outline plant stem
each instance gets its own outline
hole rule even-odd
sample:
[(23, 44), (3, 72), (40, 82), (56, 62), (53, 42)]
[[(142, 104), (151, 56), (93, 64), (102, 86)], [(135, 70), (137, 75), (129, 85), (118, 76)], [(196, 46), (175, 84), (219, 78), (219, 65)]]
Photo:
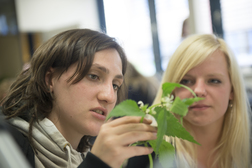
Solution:
[[(150, 154), (148, 154), (150, 164), (150, 168), (153, 168), (153, 162), (152, 155)], [(148, 147), (147, 143), (145, 143), (145, 147)]]
[(149, 107), (147, 108), (150, 109), (154, 107), (159, 106), (162, 104), (160, 103), (158, 104), (153, 105)]
[(189, 90), (194, 96), (195, 97), (197, 97), (193, 90), (190, 88), (184, 85), (180, 85), (183, 87)]
[(180, 116), (180, 120), (182, 127), (183, 125), (183, 116)]
[(143, 123), (144, 117), (142, 117), (140, 121), (140, 123)]
[(148, 154), (149, 159), (150, 163), (150, 168), (153, 168), (153, 162), (151, 154)]

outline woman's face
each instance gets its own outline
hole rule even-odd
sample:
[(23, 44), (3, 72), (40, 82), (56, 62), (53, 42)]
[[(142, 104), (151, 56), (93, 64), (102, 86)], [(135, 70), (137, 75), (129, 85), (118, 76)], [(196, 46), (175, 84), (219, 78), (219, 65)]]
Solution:
[[(199, 126), (197, 127), (206, 126), (221, 126), (223, 121), (224, 115), (228, 107), (229, 100), (233, 99), (232, 87), (231, 85), (227, 68), (227, 63), (225, 57), (223, 53), (217, 50), (201, 64), (191, 69), (182, 79), (180, 83), (185, 85), (191, 88), (195, 92), (198, 97), (202, 97), (205, 99), (195, 103), (191, 106), (189, 108), (188, 114), (183, 118), (187, 121), (193, 126)], [(182, 99), (192, 97), (192, 95), (187, 89), (179, 88), (175, 90), (175, 95)]]
[(106, 49), (95, 53), (93, 64), (86, 76), (82, 80), (75, 84), (68, 83), (67, 80), (72, 76), (76, 68), (76, 64), (72, 65), (58, 80), (58, 76), (54, 75), (50, 86), (54, 96), (53, 109), (48, 118), (52, 120), (61, 133), (66, 137), (73, 137), (76, 135), (80, 136), (87, 135), (95, 136), (99, 133), (100, 128), (109, 112), (114, 108), (117, 100), (117, 94), (119, 87), (123, 84), (122, 61), (116, 49)]

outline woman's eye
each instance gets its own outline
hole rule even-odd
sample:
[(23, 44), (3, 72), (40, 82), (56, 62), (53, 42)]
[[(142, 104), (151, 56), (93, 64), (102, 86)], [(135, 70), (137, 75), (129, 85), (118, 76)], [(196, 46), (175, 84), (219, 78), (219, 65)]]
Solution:
[(191, 83), (192, 83), (191, 80), (186, 79), (182, 79), (180, 82), (180, 84), (187, 85)]
[(89, 78), (95, 80), (100, 78), (98, 76), (93, 74), (89, 74), (89, 76), (88, 74)]
[(120, 86), (119, 86), (115, 84), (113, 84), (114, 91), (115, 89), (116, 91), (120, 89)]
[(221, 81), (217, 79), (210, 79), (210, 81), (208, 82), (216, 84), (221, 83)]

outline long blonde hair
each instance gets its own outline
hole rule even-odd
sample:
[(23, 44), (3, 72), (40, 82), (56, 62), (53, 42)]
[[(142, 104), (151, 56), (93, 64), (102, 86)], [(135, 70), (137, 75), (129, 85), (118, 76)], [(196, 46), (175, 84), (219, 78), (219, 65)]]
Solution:
[[(174, 53), (169, 62), (166, 70), (163, 75), (162, 81), (156, 97), (153, 103), (154, 104), (160, 103), (160, 99), (162, 94), (162, 84), (166, 82), (173, 82), (178, 83), (189, 70), (201, 63), (216, 50), (222, 51), (225, 55), (228, 67), (228, 71), (234, 95), (232, 102), (233, 106), (232, 108), (228, 108), (226, 112), (219, 144), (213, 149), (212, 154), (216, 152), (214, 156), (214, 162), (210, 165), (225, 168), (230, 168), (234, 167), (241, 168), (248, 168), (250, 164), (250, 113), (249, 102), (247, 97), (242, 75), (236, 60), (234, 56), (224, 40), (211, 34), (203, 34), (201, 35), (191, 35), (183, 41)], [(190, 167), (197, 167), (197, 156), (195, 144), (175, 138), (178, 164), (182, 167), (182, 160), (186, 160)], [(189, 127), (189, 126), (184, 119), (184, 126), (193, 136), (193, 131)]]

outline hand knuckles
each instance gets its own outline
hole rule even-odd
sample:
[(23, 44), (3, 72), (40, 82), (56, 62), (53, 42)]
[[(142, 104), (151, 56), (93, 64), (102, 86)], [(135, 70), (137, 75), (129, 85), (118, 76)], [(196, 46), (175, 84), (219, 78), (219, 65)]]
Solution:
[(133, 131), (129, 133), (130, 138), (131, 137), (135, 137), (139, 139), (140, 140), (146, 140), (153, 139), (154, 138), (152, 133), (148, 132)]
[(115, 145), (114, 141), (115, 143), (115, 139), (112, 137), (105, 137), (103, 140), (103, 144), (107, 146), (114, 146)]
[(127, 121), (131, 121), (132, 120), (132, 116), (124, 116), (123, 119), (125, 119)]
[(148, 131), (149, 130), (149, 126), (143, 123), (140, 123), (139, 125), (140, 129), (144, 131)]
[(132, 137), (135, 137), (140, 135), (140, 133), (136, 131), (132, 131), (131, 134)]
[(150, 139), (151, 139), (155, 138), (154, 134), (149, 132), (148, 134), (149, 138)]
[(148, 140), (155, 138), (154, 137), (153, 133), (149, 132), (145, 132), (143, 135), (143, 139)]
[(139, 123), (141, 119), (141, 117), (135, 116), (124, 116), (125, 119), (130, 122)]

